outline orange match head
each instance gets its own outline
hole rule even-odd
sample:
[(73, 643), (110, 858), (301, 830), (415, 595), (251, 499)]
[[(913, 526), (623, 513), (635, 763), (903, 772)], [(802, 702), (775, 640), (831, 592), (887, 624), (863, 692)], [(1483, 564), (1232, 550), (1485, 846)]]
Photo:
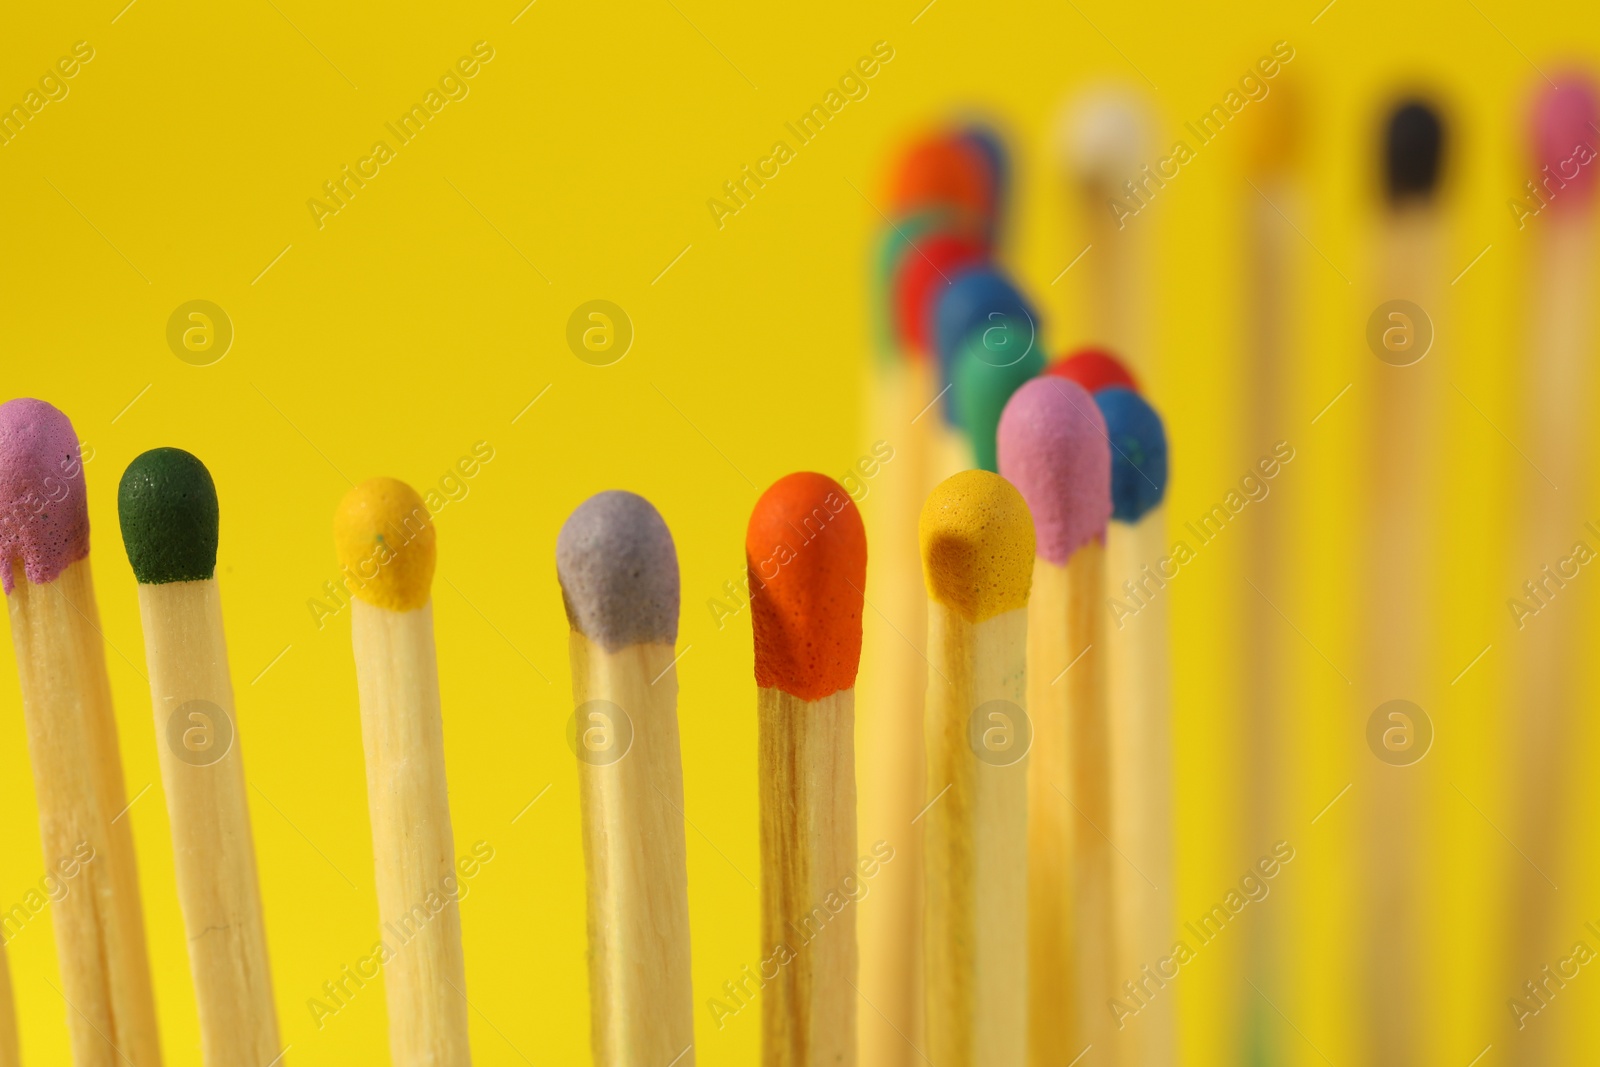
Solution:
[(940, 133), (917, 142), (906, 151), (892, 180), (891, 201), (894, 213), (903, 214), (933, 206), (950, 207), (984, 220), (990, 219), (994, 212), (997, 191), (990, 163), (979, 144), (953, 133)]
[(854, 686), (860, 659), (867, 542), (860, 514), (849, 494), (830, 477), (801, 471), (778, 480), (758, 499), (747, 528), (746, 551), (750, 580), (756, 680), (759, 687), (780, 689), (803, 700), (814, 701)]

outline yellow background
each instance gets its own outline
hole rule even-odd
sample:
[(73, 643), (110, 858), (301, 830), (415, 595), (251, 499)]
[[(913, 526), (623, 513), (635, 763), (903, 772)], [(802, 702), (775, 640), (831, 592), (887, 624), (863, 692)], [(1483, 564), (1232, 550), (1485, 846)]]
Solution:
[[(318, 1031), (305, 1002), (372, 946), (378, 923), (347, 617), (317, 627), (306, 604), (336, 572), (329, 519), (349, 480), (390, 473), (426, 489), (483, 440), (495, 457), (439, 515), (438, 639), (456, 842), (495, 848), (462, 907), (475, 1056), (480, 1064), (588, 1062), (583, 880), (573, 756), (562, 739), (571, 694), (552, 546), (561, 521), (588, 494), (616, 486), (647, 494), (674, 530), (682, 565), (681, 704), (700, 1064), (755, 1063), (757, 1012), (713, 1026), (704, 1000), (757, 956), (755, 725), (747, 616), (718, 629), (704, 603), (743, 572), (743, 526), (760, 487), (799, 467), (838, 475), (891, 430), (866, 425), (861, 381), (869, 355), (865, 265), (891, 151), (915, 128), (968, 104), (998, 117), (1011, 135), (1019, 181), (1005, 257), (1048, 313), (1053, 346), (1080, 343), (1088, 258), (1051, 286), (1078, 248), (1055, 183), (1049, 133), (1062, 99), (1093, 80), (1118, 80), (1150, 95), (1164, 145), (1282, 39), (1307, 106), (1292, 404), (1281, 420), (1298, 453), (1262, 506), (1286, 508), (1296, 567), (1273, 599), (1307, 640), (1288, 644), (1294, 693), (1283, 832), (1299, 850), (1270, 897), (1292, 966), (1267, 1015), (1284, 1063), (1359, 1062), (1350, 964), (1359, 807), (1308, 820), (1371, 760), (1361, 734), (1372, 705), (1327, 668), (1359, 654), (1349, 570), (1364, 401), (1354, 393), (1310, 425), (1365, 359), (1374, 118), (1389, 93), (1415, 75), (1454, 105), (1449, 276), (1492, 247), (1453, 288), (1457, 333), (1439, 341), (1456, 383), (1482, 410), (1450, 408), (1451, 470), (1442, 483), (1441, 677), (1496, 645), (1450, 692), (1427, 770), (1435, 829), (1426, 846), (1432, 945), (1414, 1001), (1431, 1064), (1516, 1062), (1505, 1000), (1526, 978), (1493, 971), (1500, 885), (1519, 858), (1451, 782), (1503, 827), (1511, 789), (1497, 762), (1507, 645), (1504, 508), (1527, 469), (1495, 426), (1516, 433), (1512, 381), (1527, 243), (1504, 204), (1531, 173), (1520, 152), (1526, 97), (1559, 58), (1600, 56), (1592, 7), (1502, 0), (1211, 5), (818, 2), (787, 10), (705, 0), (355, 6), (255, 0), (226, 5), (115, 0), (12, 10), (0, 39), (0, 102), (19, 100), (80, 39), (96, 56), (0, 155), (7, 253), (0, 267), (0, 394), (46, 398), (70, 414), (87, 446), (94, 558), (130, 794), (159, 779), (133, 582), (116, 535), (114, 486), (128, 460), (156, 444), (189, 448), (213, 470), (223, 507), (221, 577), (287, 1063), (385, 1063), (384, 996), (374, 985)], [(1137, 220), (1156, 248), (1153, 397), (1170, 424), (1174, 519), (1206, 510), (1272, 442), (1239, 441), (1240, 223), (1250, 203), (1240, 137), (1208, 145)], [(1208, 908), (1271, 843), (1238, 839), (1244, 764), (1236, 693), (1253, 660), (1236, 642), (1247, 561), (1226, 541), (1206, 550), (1173, 587), (1180, 904), (1186, 917)], [(199, 1063), (197, 1030), (160, 784), (132, 806), (165, 1053), (170, 1064)], [(18, 901), (45, 872), (12, 662), (3, 657), (0, 681), (0, 905)], [(895, 50), (869, 89), (719, 231), (705, 204), (880, 39)], [(1179, 981), (1184, 1045), (1193, 1063), (1224, 1064), (1250, 1000), (1236, 938), (1210, 947)], [(320, 231), (306, 204), (481, 39), (495, 58)], [(9, 945), (27, 1063), (67, 1062), (48, 915)], [(637, 333), (626, 359), (603, 369), (578, 361), (563, 340), (571, 310), (598, 297), (623, 306)], [(180, 363), (164, 341), (172, 309), (198, 297), (224, 307), (237, 333), (230, 353), (209, 368)], [(1600, 979), (1584, 975), (1539, 1019), (1568, 1035), (1570, 1063), (1597, 1056)], [(1600, 916), (1592, 851), (1560, 859), (1557, 931)], [(1596, 788), (1583, 785), (1575, 827), (1592, 832)]]

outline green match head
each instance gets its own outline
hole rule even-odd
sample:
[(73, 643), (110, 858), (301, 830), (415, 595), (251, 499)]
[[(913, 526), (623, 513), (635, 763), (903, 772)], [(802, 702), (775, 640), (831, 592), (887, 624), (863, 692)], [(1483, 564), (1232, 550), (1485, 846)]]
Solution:
[(123, 475), (118, 492), (119, 519), (126, 551), (136, 578), (143, 585), (210, 579), (214, 576), (219, 526), (218, 503), (212, 477), (198, 458), (181, 449), (165, 447), (144, 452), (131, 463)]

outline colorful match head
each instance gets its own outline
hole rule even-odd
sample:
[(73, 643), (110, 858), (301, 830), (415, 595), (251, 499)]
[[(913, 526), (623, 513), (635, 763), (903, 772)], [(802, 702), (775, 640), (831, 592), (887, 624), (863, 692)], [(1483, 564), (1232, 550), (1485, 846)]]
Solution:
[(1058, 122), (1058, 150), (1063, 166), (1083, 185), (1100, 189), (1116, 187), (1133, 176), (1148, 159), (1148, 147), (1152, 136), (1149, 109), (1138, 96), (1121, 88), (1105, 88), (1088, 94), (1072, 102)]
[(751, 515), (746, 537), (755, 653), (755, 675), (758, 687), (778, 689), (812, 702), (854, 686), (860, 661), (867, 547), (863, 522), (852, 498), (837, 482), (821, 474), (801, 472), (782, 477), (760, 497)]
[(989, 158), (983, 146), (963, 137), (941, 132), (915, 143), (902, 157), (894, 177), (890, 200), (894, 214), (903, 214), (935, 207), (953, 208), (985, 222), (993, 216), (997, 191)]
[(990, 326), (999, 316), (1007, 316), (1037, 324), (1040, 316), (1007, 274), (992, 264), (968, 264), (958, 272), (950, 270), (947, 286), (935, 290), (924, 312), (927, 318), (927, 336), (931, 338), (945, 381), (949, 380), (956, 353), (974, 330)]
[(1037, 555), (1053, 563), (1064, 564), (1072, 554), (1093, 539), (1102, 537), (1112, 512), (1111, 483), (1112, 460), (1104, 417), (1092, 396), (1073, 381), (1045, 375), (1026, 383), (1011, 398), (1000, 420), (998, 438), (1000, 472), (1023, 494), (1037, 527)]
[(1021, 493), (1007, 479), (989, 471), (971, 470), (956, 474), (938, 485), (926, 500), (919, 520), (919, 538), (928, 594), (973, 624), (1027, 606), (1036, 549), (1034, 523)]
[(199, 459), (181, 448), (163, 447), (144, 452), (132, 461), (124, 473), (118, 488), (118, 512), (125, 549), (137, 581), (144, 585), (208, 580), (214, 577), (219, 533), (219, 510), (215, 487), (209, 471)]
[(1245, 158), (1249, 170), (1258, 176), (1271, 176), (1281, 174), (1289, 168), (1296, 158), (1302, 145), (1305, 119), (1297, 83), (1285, 73), (1270, 91), (1268, 96), (1251, 105), (1251, 112), (1260, 111), (1249, 125), (1245, 148)]
[(997, 314), (987, 325), (974, 330), (955, 354), (951, 367), (948, 409), (971, 445), (974, 465), (988, 471), (998, 471), (996, 445), (998, 425), (1006, 405), (1018, 388), (1036, 376), (1045, 365), (1032, 320)]
[(1110, 386), (1119, 386), (1138, 391), (1139, 387), (1135, 378), (1125, 364), (1107, 349), (1095, 347), (1085, 347), (1050, 364), (1045, 373), (1074, 381), (1092, 394)]
[(981, 122), (972, 122), (963, 127), (958, 136), (978, 149), (985, 161), (992, 194), (992, 223), (990, 227), (991, 232), (997, 231), (1004, 222), (1004, 216), (1010, 192), (1010, 163), (1004, 141), (998, 131), (991, 125)]
[(423, 499), (410, 485), (396, 479), (378, 476), (348, 490), (336, 512), (334, 527), (337, 554), (355, 584), (354, 595), (368, 603), (391, 611), (417, 610), (428, 603), (436, 562), (435, 528)]
[(1545, 86), (1536, 101), (1532, 118), (1532, 144), (1535, 166), (1542, 170), (1534, 184), (1558, 193), (1551, 202), (1553, 208), (1568, 210), (1587, 205), (1593, 198), (1600, 162), (1594, 159), (1600, 138), (1600, 103), (1594, 82), (1583, 74), (1573, 72), (1558, 77), (1559, 87)]
[(1440, 110), (1433, 103), (1418, 99), (1409, 99), (1397, 106), (1387, 119), (1384, 140), (1384, 181), (1388, 199), (1397, 205), (1408, 201), (1429, 199), (1434, 195), (1440, 182), (1446, 134)]
[(35, 399), (19, 398), (0, 405), (0, 585), (9, 596), (14, 586), (14, 568), (19, 562), (28, 581), (40, 585), (54, 580), (71, 564), (87, 556), (89, 549), (89, 526), (83, 466), (78, 439), (68, 418), (51, 404)]
[(873, 328), (879, 354), (886, 357), (901, 350), (895, 285), (906, 255), (915, 255), (914, 246), (938, 233), (961, 232), (948, 210), (933, 208), (902, 217), (882, 230), (871, 265)]
[(612, 490), (593, 495), (572, 512), (560, 530), (556, 545), (557, 573), (570, 627), (611, 652), (639, 644), (676, 644), (680, 607), (680, 578), (674, 541), (661, 515), (648, 500), (631, 492)]
[(1104, 418), (1111, 451), (1111, 475), (1112, 517), (1121, 523), (1134, 524), (1163, 501), (1168, 475), (1168, 448), (1163, 424), (1159, 414), (1137, 393), (1119, 385), (1094, 392), (1093, 397)]
[(928, 309), (932, 301), (948, 283), (949, 279), (967, 267), (983, 262), (988, 256), (987, 245), (976, 237), (956, 232), (945, 232), (912, 244), (903, 257), (893, 282), (893, 292), (899, 336), (914, 355), (929, 355), (933, 350)]

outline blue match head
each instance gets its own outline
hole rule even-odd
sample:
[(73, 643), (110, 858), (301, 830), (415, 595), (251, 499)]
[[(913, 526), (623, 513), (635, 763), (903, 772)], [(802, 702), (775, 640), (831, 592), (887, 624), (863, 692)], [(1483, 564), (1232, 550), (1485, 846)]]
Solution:
[(1168, 476), (1168, 455), (1166, 438), (1161, 418), (1140, 395), (1124, 387), (1111, 386), (1092, 394), (1105, 420), (1111, 444), (1113, 520), (1130, 524), (1135, 523), (1163, 500)]
[(1010, 191), (1010, 165), (1007, 152), (998, 132), (993, 128), (981, 122), (973, 122), (961, 130), (961, 139), (975, 146), (983, 156), (988, 166), (993, 189), (991, 231), (997, 231), (1003, 227)]
[[(929, 333), (939, 360), (941, 382), (951, 382), (956, 354), (971, 334), (991, 327), (1002, 318), (1029, 325), (1036, 347), (1039, 316), (1015, 285), (1003, 272), (991, 265), (984, 265), (957, 274), (931, 304)], [(959, 425), (959, 417), (947, 409), (947, 416)]]

